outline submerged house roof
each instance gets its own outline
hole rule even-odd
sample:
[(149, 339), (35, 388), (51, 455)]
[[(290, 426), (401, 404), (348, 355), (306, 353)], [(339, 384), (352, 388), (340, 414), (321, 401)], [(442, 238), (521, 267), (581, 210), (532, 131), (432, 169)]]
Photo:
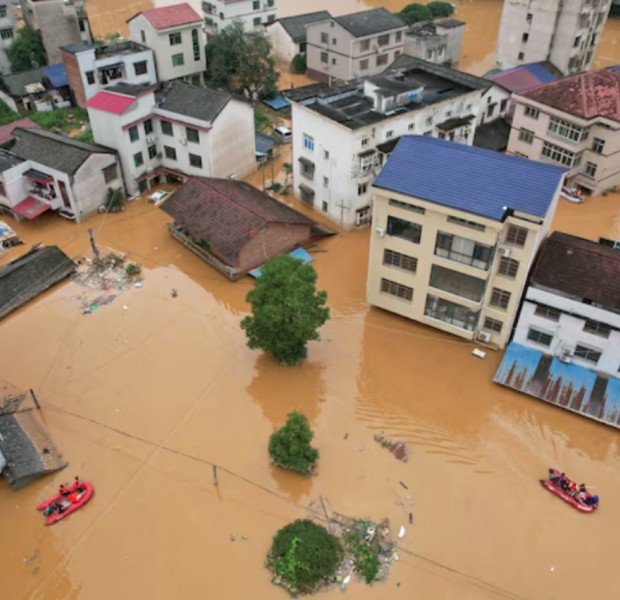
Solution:
[(499, 221), (503, 221), (509, 209), (544, 218), (564, 176), (565, 170), (556, 166), (427, 136), (409, 135), (402, 137), (374, 183), (376, 187), (390, 190)]
[(615, 249), (595, 242), (560, 232), (554, 232), (543, 244), (530, 279), (531, 284), (558, 291), (567, 295), (584, 299), (603, 307), (609, 308), (615, 311), (620, 311), (620, 250)]
[(75, 269), (75, 265), (67, 255), (55, 245), (31, 251), (0, 268), (0, 319), (71, 274)]
[(64, 468), (68, 464), (57, 449), (35, 413), (32, 409), (0, 414), (0, 453), (6, 461), (3, 473), (12, 487), (18, 489), (29, 483), (38, 477)]
[(312, 221), (291, 208), (274, 199), (245, 182), (224, 179), (192, 177), (179, 188), (172, 197), (162, 205), (162, 209), (175, 219), (175, 224), (186, 230), (196, 243), (207, 242), (210, 251), (230, 263), (242, 248), (266, 226), (271, 223), (312, 225)]

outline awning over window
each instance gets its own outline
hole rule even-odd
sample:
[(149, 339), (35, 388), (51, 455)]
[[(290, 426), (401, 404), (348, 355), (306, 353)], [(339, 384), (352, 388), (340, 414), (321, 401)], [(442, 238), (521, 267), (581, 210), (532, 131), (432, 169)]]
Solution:
[(309, 168), (314, 169), (314, 165), (315, 166), (313, 162), (303, 157), (299, 157), (299, 162), (307, 168)]
[(465, 117), (459, 118), (455, 118), (449, 119), (437, 125), (436, 124), (437, 129), (445, 132), (452, 131), (458, 128), (468, 124), (475, 118), (473, 115), (470, 115)]
[(304, 193), (305, 195), (310, 196), (314, 196), (315, 193), (313, 189), (307, 186), (302, 183), (299, 186), (300, 191)]
[(28, 197), (11, 209), (14, 212), (29, 219), (33, 219), (52, 207), (50, 205), (38, 199), (32, 197)]
[(376, 151), (373, 147), (373, 149), (366, 150), (362, 152), (359, 153), (359, 157), (361, 158), (365, 158), (366, 157), (371, 156), (376, 153)]
[(35, 169), (28, 169), (23, 175), (28, 178), (40, 184), (44, 185), (53, 182), (53, 177), (45, 173), (39, 171)]

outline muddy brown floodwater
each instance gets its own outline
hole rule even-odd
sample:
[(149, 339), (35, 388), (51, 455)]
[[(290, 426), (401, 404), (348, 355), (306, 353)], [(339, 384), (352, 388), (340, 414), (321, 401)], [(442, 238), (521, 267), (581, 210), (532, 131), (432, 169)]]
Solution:
[[(323, 497), (328, 509), (356, 517), (389, 518), (395, 529), (404, 523), (407, 532), (389, 579), (370, 588), (353, 582), (347, 592), (352, 598), (515, 599), (617, 598), (615, 569), (620, 546), (620, 455), (618, 432), (491, 383), (501, 354), (475, 359), (468, 343), (367, 306), (364, 297), (369, 231), (346, 233), (321, 242), (313, 253), (320, 288), (328, 291), (332, 317), (321, 331), (321, 341), (310, 343), (308, 360), (298, 368), (282, 368), (261, 352), (247, 350), (239, 323), (249, 307), (243, 300), (253, 281), (230, 283), (167, 236), (166, 214), (138, 199), (122, 214), (99, 215), (82, 226), (45, 214), (33, 222), (10, 223), (28, 245), (0, 255), (1, 264), (38, 242), (59, 244), (72, 257), (88, 251), (87, 226), (93, 226), (98, 245), (128, 253), (145, 267), (144, 286), (130, 289), (92, 313), (83, 316), (78, 296), (84, 291), (72, 282), (58, 286), (0, 322), (0, 382), (35, 390), (42, 404), (41, 415), (71, 466), (16, 493), (0, 480), (0, 557), (3, 600), (107, 600), (111, 597), (165, 600), (172, 598), (286, 598), (285, 592), (272, 586), (263, 562), (273, 533), (290, 520), (314, 513)], [(293, 408), (301, 410), (310, 418), (321, 454), (318, 476), (308, 480), (270, 467), (266, 450), (267, 438)], [(596, 240), (600, 235), (620, 239), (620, 195), (616, 194), (575, 205), (562, 201), (553, 227)], [(492, 66), (493, 33), (499, 18), (499, 0), (482, 0), (458, 6), (457, 16), (469, 15), (464, 55), (474, 73)], [(95, 497), (83, 510), (51, 528), (45, 528), (34, 506), (77, 473), (95, 483)], [(582, 515), (540, 489), (537, 481), (552, 464), (590, 485), (603, 499), (595, 515)], [(608, 23), (597, 60), (620, 63), (618, 20)], [(377, 432), (408, 443), (410, 462), (402, 464), (372, 439)], [(282, 13), (325, 8), (328, 3), (280, 3)], [(219, 487), (212, 485), (212, 464), (219, 464)], [(355, 2), (338, 6), (345, 12), (358, 8)], [(250, 179), (261, 186), (261, 172)], [(324, 597), (341, 597), (336, 589)]]

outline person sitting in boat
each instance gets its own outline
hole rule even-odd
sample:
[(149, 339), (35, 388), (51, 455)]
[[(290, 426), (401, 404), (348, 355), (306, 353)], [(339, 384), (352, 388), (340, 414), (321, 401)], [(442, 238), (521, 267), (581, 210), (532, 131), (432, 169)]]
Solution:
[(59, 487), (59, 491), (58, 494), (64, 497), (68, 496), (70, 492), (70, 490), (63, 484), (62, 483)]
[(78, 476), (75, 476), (71, 489), (72, 492), (79, 492), (83, 490), (83, 485)]
[(588, 496), (588, 493), (585, 484), (581, 483), (583, 484), (580, 484), (579, 489), (576, 493), (574, 497), (576, 497), (574, 498), (583, 504)]
[(559, 485), (562, 490), (566, 492), (570, 491), (570, 483), (568, 479), (566, 478), (564, 473), (562, 473), (560, 477), (560, 480)]
[(591, 495), (593, 496), (588, 496), (585, 500), (585, 504), (589, 506), (593, 506), (594, 508), (598, 507), (599, 499), (598, 495)]

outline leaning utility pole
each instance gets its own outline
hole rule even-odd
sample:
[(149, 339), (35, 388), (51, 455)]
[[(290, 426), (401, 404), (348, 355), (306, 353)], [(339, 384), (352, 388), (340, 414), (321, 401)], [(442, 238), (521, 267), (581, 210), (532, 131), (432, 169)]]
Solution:
[(96, 257), (99, 257), (99, 251), (95, 244), (93, 228), (89, 226), (88, 231), (91, 245), (93, 252)]

